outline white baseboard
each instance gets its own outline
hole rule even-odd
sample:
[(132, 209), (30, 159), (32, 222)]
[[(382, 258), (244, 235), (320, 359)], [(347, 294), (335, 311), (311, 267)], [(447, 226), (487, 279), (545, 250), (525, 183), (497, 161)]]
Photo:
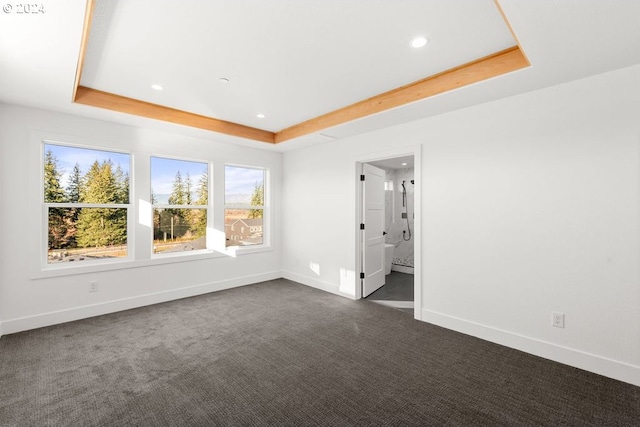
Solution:
[(640, 367), (600, 356), (521, 335), (432, 311), (427, 309), (422, 309), (422, 320), (449, 329), (522, 351), (541, 357), (631, 384), (640, 386)]
[(280, 278), (283, 276), (281, 271), (272, 272), (213, 282), (176, 289), (95, 304), (20, 318), (14, 319), (2, 320), (0, 333), (8, 334), (87, 318), (150, 305), (204, 294)]
[(296, 273), (288, 271), (282, 271), (282, 277), (296, 282), (301, 284), (337, 295), (351, 299), (355, 299), (354, 295), (341, 291), (339, 285), (332, 283), (323, 281), (306, 276)]

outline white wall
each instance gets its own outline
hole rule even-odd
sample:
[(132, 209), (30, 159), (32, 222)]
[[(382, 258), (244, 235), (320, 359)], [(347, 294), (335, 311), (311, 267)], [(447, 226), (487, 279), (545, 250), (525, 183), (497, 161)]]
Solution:
[[(353, 298), (356, 294), (356, 162), (371, 160), (400, 147), (421, 145), (421, 176), (415, 176), (421, 202), (421, 259), (415, 259), (421, 273), (421, 319), (589, 370), (640, 385), (640, 87), (638, 66), (356, 137), (280, 154), (32, 109), (0, 105), (0, 224), (0, 317), (3, 334), (280, 276), (283, 265), (285, 277)], [(33, 132), (47, 132), (105, 141), (140, 152), (270, 166), (274, 185), (274, 251), (60, 277), (34, 278), (29, 260), (37, 256), (23, 231), (30, 228), (28, 208), (34, 195), (24, 184), (26, 171), (33, 167)], [(566, 313), (566, 329), (549, 326), (553, 310)], [(87, 291), (88, 280), (100, 281), (100, 292)], [(278, 233), (281, 223), (286, 224), (281, 240)]]
[[(640, 385), (640, 84), (640, 65), (582, 80), (363, 135), (284, 154), (283, 248), (285, 276), (340, 294), (355, 296), (355, 270), (356, 202), (355, 163), (395, 147), (422, 144), (422, 176), (416, 176), (422, 204), (421, 260), (421, 319), (582, 368)], [(550, 326), (553, 311), (566, 313), (565, 329)]]
[[(0, 318), (3, 334), (143, 305), (281, 277), (282, 256), (280, 234), (281, 172), (282, 154), (156, 131), (14, 106), (0, 105), (0, 193), (2, 197), (0, 207), (2, 223), (0, 254)], [(271, 174), (271, 205), (273, 216), (272, 250), (236, 256), (207, 256), (198, 260), (146, 266), (135, 265), (124, 270), (102, 271), (54, 277), (39, 277), (37, 262), (35, 270), (33, 260), (38, 260), (38, 239), (40, 227), (33, 212), (39, 208), (37, 186), (40, 164), (37, 135), (57, 135), (60, 141), (73, 140), (96, 144), (109, 144), (108, 148), (130, 150), (137, 156), (153, 154), (214, 161), (214, 197), (223, 201), (222, 169), (224, 162), (268, 167)], [(148, 187), (148, 174), (139, 171), (133, 178), (140, 197)], [(89, 280), (99, 280), (99, 292), (88, 293)], [(219, 215), (216, 224), (223, 225)]]

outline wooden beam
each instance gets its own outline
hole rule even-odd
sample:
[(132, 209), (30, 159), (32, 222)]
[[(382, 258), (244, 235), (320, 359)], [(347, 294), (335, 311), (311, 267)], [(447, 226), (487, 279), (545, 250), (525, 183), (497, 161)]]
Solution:
[(83, 30), (72, 98), (73, 102), (112, 110), (189, 126), (269, 143), (274, 143), (274, 134), (271, 132), (209, 117), (199, 115), (171, 108), (81, 86), (81, 80), (95, 6), (95, 0), (87, 0), (86, 5)]
[(526, 53), (523, 49), (519, 40), (510, 22), (507, 18), (505, 13), (501, 5), (498, 0), (494, 0), (494, 3), (501, 15), (505, 24), (508, 28), (511, 33), (513, 38), (526, 60), (529, 66), (530, 62), (526, 54)]
[(74, 102), (140, 116), (268, 143), (278, 143), (316, 132), (361, 118), (475, 83), (526, 67), (530, 64), (516, 37), (500, 5), (498, 0), (493, 0), (518, 45), (438, 74), (392, 90), (297, 124), (276, 133), (214, 118), (200, 115), (81, 86), (82, 74), (96, 0), (87, 0), (85, 13), (83, 30), (72, 98)]
[(188, 126), (268, 143), (274, 143), (274, 133), (260, 129), (196, 114), (110, 93), (78, 85), (74, 101), (78, 103), (111, 110)]
[(72, 97), (72, 101), (75, 101), (78, 88), (80, 86), (86, 52), (90, 31), (95, 4), (94, 0), (87, 0), (86, 5), (82, 36), (81, 41), (74, 86)]
[(530, 65), (526, 57), (517, 45), (504, 50), (460, 66), (378, 95), (281, 130), (275, 134), (275, 142), (279, 143), (377, 113), (459, 88), (520, 69), (524, 68)]

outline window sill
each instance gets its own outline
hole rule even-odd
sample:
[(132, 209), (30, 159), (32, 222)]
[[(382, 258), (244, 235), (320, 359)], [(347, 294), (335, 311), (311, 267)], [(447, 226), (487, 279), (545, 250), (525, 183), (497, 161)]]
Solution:
[(269, 245), (256, 245), (254, 246), (230, 246), (225, 249), (224, 254), (228, 256), (235, 257), (240, 255), (255, 254), (253, 253), (268, 252), (274, 249)]
[(197, 261), (202, 260), (220, 258), (226, 255), (208, 251), (205, 253), (171, 256), (161, 256), (156, 258), (144, 260), (126, 260), (107, 262), (77, 266), (79, 265), (59, 267), (43, 267), (38, 271), (31, 275), (31, 279), (39, 279), (55, 277), (78, 275), (110, 271), (144, 267), (174, 263)]
[(102, 262), (83, 265), (45, 266), (29, 275), (32, 280), (94, 273), (135, 268), (154, 266), (175, 263), (189, 262), (229, 257), (233, 257), (273, 251), (271, 246), (262, 245), (254, 247), (228, 247), (225, 251), (221, 252), (210, 250), (204, 250), (195, 252), (180, 252), (169, 254), (161, 254), (153, 255), (151, 259), (141, 260), (135, 260), (127, 259)]

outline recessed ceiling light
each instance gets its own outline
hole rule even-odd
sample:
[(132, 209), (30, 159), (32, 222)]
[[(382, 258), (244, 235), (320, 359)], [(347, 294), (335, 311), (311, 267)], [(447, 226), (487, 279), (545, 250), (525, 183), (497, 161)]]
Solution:
[(413, 39), (411, 43), (411, 46), (415, 48), (419, 48), (425, 46), (428, 42), (427, 38), (421, 36)]
[(261, 119), (266, 117), (265, 116), (265, 115), (261, 113), (257, 114), (257, 117)]
[(400, 164), (403, 166), (407, 166), (407, 164), (408, 163), (404, 162)]
[(154, 84), (150, 87), (153, 89), (159, 91), (163, 90), (163, 87), (162, 86), (157, 84)]
[(223, 84), (227, 84), (229, 83), (229, 79), (227, 78), (219, 78), (219, 82)]

